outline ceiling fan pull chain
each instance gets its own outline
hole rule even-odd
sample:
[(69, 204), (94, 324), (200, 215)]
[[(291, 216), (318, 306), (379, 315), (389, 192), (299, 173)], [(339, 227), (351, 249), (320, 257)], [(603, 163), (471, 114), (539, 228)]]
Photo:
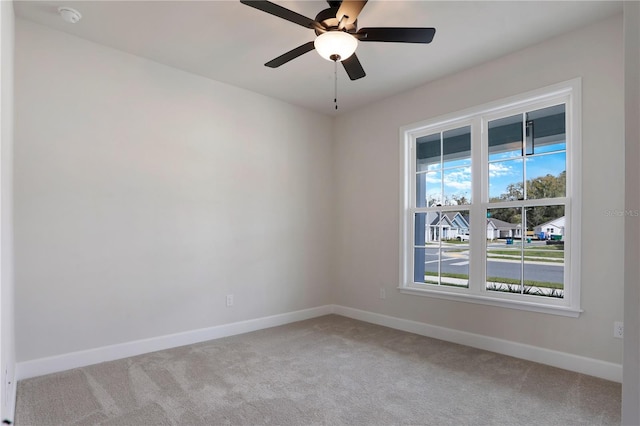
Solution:
[(338, 108), (337, 99), (337, 92), (338, 88), (337, 83), (337, 60), (334, 60), (334, 98), (335, 110), (339, 109)]

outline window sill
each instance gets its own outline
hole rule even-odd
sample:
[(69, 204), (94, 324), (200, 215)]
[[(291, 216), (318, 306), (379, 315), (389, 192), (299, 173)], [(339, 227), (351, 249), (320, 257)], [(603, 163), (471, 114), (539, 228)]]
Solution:
[(564, 306), (557, 306), (524, 301), (503, 299), (480, 295), (475, 295), (440, 291), (428, 289), (422, 289), (407, 287), (398, 287), (400, 293), (449, 300), (493, 306), (505, 308), (535, 312), (576, 318), (584, 311), (580, 309)]

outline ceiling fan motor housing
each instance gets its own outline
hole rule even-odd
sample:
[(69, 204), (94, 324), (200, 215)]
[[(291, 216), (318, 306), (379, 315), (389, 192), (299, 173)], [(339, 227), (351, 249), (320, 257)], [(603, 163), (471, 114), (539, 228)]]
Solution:
[[(330, 31), (333, 30), (337, 30), (340, 23), (336, 16), (338, 12), (339, 7), (332, 7), (327, 9), (323, 10), (316, 15), (315, 21), (319, 22), (323, 27)], [(357, 20), (350, 24), (345, 25), (345, 31), (349, 33), (355, 33), (357, 30)], [(320, 35), (322, 32), (315, 28), (316, 35)]]

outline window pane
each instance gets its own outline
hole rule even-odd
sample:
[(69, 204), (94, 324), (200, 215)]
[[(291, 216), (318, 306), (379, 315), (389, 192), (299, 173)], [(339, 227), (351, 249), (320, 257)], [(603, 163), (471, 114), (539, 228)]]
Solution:
[(448, 169), (444, 171), (444, 205), (466, 205), (471, 204), (471, 167), (461, 167), (459, 168)]
[(545, 108), (527, 113), (526, 116), (527, 149), (526, 150), (528, 155), (545, 153), (549, 152), (562, 151), (566, 149), (566, 134), (565, 105), (561, 104), (554, 106)]
[(439, 172), (433, 172), (421, 173), (416, 175), (416, 207), (431, 207), (439, 205), (442, 205), (442, 172), (438, 171)]
[(551, 205), (547, 206), (542, 206), (528, 207), (526, 216), (527, 222), (527, 229), (533, 231), (540, 239), (547, 240), (552, 240), (564, 241), (565, 229), (565, 207), (562, 205)]
[(543, 206), (529, 207), (525, 209), (527, 228), (524, 253), (524, 293), (529, 294), (550, 297), (564, 298), (564, 239), (566, 239), (564, 206)]
[(416, 141), (416, 171), (436, 170), (441, 168), (441, 135), (439, 133), (418, 138)]
[(469, 243), (471, 236), (469, 221), (469, 211), (464, 210), (456, 212), (447, 212), (442, 214), (442, 220), (439, 222), (442, 229), (443, 240), (440, 249), (440, 284), (449, 286), (468, 287), (469, 275), (469, 256), (470, 250)]
[[(564, 248), (565, 228), (564, 205), (517, 208), (489, 209), (487, 216), (487, 290), (560, 298), (564, 296), (563, 282), (564, 278)], [(522, 233), (523, 212), (527, 230)]]
[(426, 231), (427, 217), (428, 213), (416, 213), (414, 219), (414, 246), (424, 246), (426, 241)]
[[(439, 269), (440, 251), (437, 244), (432, 243), (428, 247), (424, 249), (424, 255), (422, 259), (424, 263), (424, 272), (421, 278), (416, 277), (415, 282), (419, 283), (438, 284), (440, 283), (439, 278)], [(418, 261), (418, 257), (416, 257), (416, 262)]]
[(416, 213), (414, 217), (414, 277), (413, 282), (423, 282), (425, 274), (425, 263), (426, 249), (424, 248), (426, 241), (427, 219), (428, 213)]
[(523, 199), (523, 159), (518, 159), (489, 163), (489, 192), (490, 202), (513, 200)]
[(421, 283), (468, 287), (469, 249), (470, 232), (469, 223), (469, 212), (465, 210), (457, 212), (439, 212), (419, 213), (415, 215), (414, 282)]
[(534, 199), (564, 197), (566, 193), (566, 155), (564, 151), (559, 153), (540, 155), (526, 158), (527, 190), (527, 199)]
[(425, 258), (427, 257), (426, 248), (422, 247), (414, 247), (414, 275), (413, 282), (417, 283), (421, 283), (425, 282)]
[(440, 252), (440, 242), (442, 234), (442, 229), (440, 225), (441, 217), (441, 212), (430, 212), (424, 214), (425, 218), (425, 247), (424, 254), (420, 260), (423, 262), (423, 272), (420, 280), (416, 279), (415, 282), (421, 282), (433, 284), (439, 284)]
[(489, 161), (499, 160), (522, 156), (523, 154), (522, 150), (523, 118), (522, 114), (512, 116), (488, 122)]
[(467, 126), (443, 132), (443, 167), (447, 168), (451, 167), (470, 166), (471, 162), (471, 130), (470, 126)]
[(439, 246), (439, 242), (442, 237), (442, 231), (440, 223), (441, 221), (441, 212), (427, 212), (426, 229), (426, 239), (425, 237), (427, 243), (436, 243), (437, 246)]
[(490, 291), (499, 291), (515, 293), (521, 293), (523, 289), (521, 285), (522, 275), (522, 208), (501, 208), (499, 209), (489, 209), (487, 213), (486, 225), (487, 251), (487, 264), (486, 289)]

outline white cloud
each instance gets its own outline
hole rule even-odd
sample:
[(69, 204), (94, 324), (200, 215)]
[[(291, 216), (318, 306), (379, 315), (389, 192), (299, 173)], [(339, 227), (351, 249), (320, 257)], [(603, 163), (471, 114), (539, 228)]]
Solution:
[[(471, 168), (469, 167), (462, 168), (445, 171), (446, 172), (428, 173), (424, 174), (424, 179), (428, 188), (434, 189), (435, 188), (439, 188), (443, 182), (446, 189), (447, 188), (454, 188), (460, 190), (471, 190)], [(444, 173), (444, 182), (442, 179)]]
[(492, 178), (512, 175), (514, 174), (513, 167), (502, 163), (489, 163), (489, 176)]
[(467, 191), (471, 189), (471, 168), (469, 167), (458, 169), (454, 169), (453, 171), (449, 171), (445, 173), (444, 184), (446, 188), (453, 188), (457, 190), (465, 190)]
[(431, 187), (435, 185), (440, 185), (441, 181), (441, 174), (439, 173), (429, 173), (425, 174), (425, 181), (427, 185)]
[(453, 188), (457, 190), (463, 190), (467, 191), (471, 189), (471, 182), (463, 182), (449, 181), (445, 181), (445, 192), (450, 192), (446, 189), (451, 188)]

